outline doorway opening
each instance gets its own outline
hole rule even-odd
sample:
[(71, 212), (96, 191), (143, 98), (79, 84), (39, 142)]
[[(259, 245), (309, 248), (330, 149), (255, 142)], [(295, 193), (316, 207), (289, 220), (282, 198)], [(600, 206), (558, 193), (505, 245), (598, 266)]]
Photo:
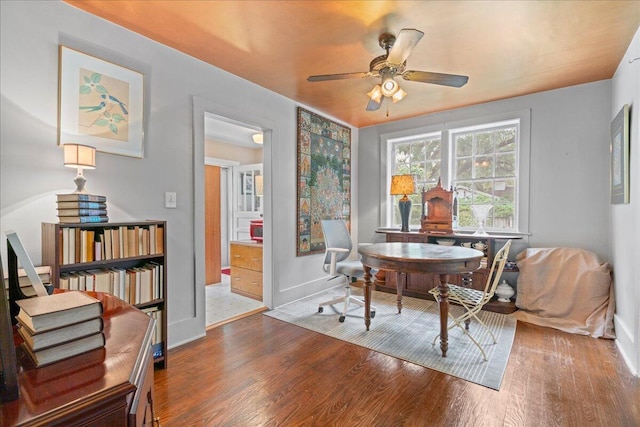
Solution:
[[(233, 122), (205, 112), (204, 127), (205, 181), (204, 188), (205, 210), (205, 306), (206, 330), (267, 309), (263, 301), (262, 258), (262, 243), (250, 240), (250, 221), (263, 218), (263, 154), (262, 145), (254, 143), (253, 134), (263, 134), (261, 130), (244, 123)], [(255, 255), (249, 255), (242, 252), (232, 253), (238, 244), (253, 246), (260, 252), (260, 263), (250, 266), (245, 265), (247, 258), (254, 259)], [(260, 181), (260, 195), (258, 191), (258, 181)]]

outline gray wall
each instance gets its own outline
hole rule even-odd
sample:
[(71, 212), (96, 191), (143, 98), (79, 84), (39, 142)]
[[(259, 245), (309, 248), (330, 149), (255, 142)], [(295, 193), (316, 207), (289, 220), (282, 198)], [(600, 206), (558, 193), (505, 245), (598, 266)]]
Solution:
[(610, 205), (611, 222), (610, 227), (612, 261), (615, 268), (615, 282), (616, 306), (615, 325), (618, 345), (637, 376), (640, 371), (640, 288), (639, 284), (640, 272), (640, 260), (638, 246), (640, 239), (640, 89), (640, 29), (638, 29), (612, 80), (612, 102), (610, 114), (610, 121), (614, 118), (626, 103), (630, 105), (630, 204)]
[[(0, 89), (1, 93), (0, 176), (0, 229), (3, 235), (0, 246), (6, 263), (5, 230), (16, 230), (35, 264), (41, 261), (40, 222), (56, 222), (55, 194), (73, 191), (75, 171), (63, 167), (62, 151), (57, 145), (58, 79), (58, 45), (63, 44), (145, 73), (145, 108), (148, 114), (144, 159), (138, 159), (101, 153), (97, 153), (97, 169), (85, 172), (88, 191), (107, 196), (111, 221), (163, 219), (168, 221), (168, 297), (169, 345), (173, 346), (204, 335), (205, 328), (203, 266), (195, 262), (203, 257), (199, 250), (204, 229), (202, 195), (203, 182), (204, 142), (194, 141), (194, 97), (204, 101), (215, 113), (270, 126), (271, 139), (265, 146), (265, 183), (267, 195), (265, 202), (265, 234), (278, 237), (266, 243), (265, 256), (269, 261), (267, 299), (273, 307), (327, 287), (321, 268), (321, 255), (296, 258), (296, 105), (293, 101), (59, 1), (33, 2), (1, 2), (0, 7)], [(178, 209), (164, 209), (165, 191), (177, 192)], [(353, 128), (354, 153), (357, 149), (358, 131)], [(357, 201), (357, 188), (353, 188), (353, 198)]]
[(531, 113), (530, 168), (529, 245), (539, 247), (566, 246), (584, 248), (595, 252), (605, 261), (609, 259), (609, 238), (606, 225), (609, 219), (609, 127), (611, 82), (608, 80), (478, 105), (360, 129), (359, 162), (361, 166), (359, 177), (360, 240), (367, 239), (378, 228), (383, 195), (380, 191), (380, 182), (384, 169), (381, 165), (380, 135), (418, 128), (428, 127), (480, 117), (497, 115), (529, 109)]

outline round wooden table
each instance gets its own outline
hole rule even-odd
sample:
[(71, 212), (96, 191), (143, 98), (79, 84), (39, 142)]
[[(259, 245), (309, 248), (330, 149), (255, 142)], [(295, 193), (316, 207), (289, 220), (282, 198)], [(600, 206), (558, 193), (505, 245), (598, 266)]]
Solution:
[(400, 313), (402, 306), (402, 290), (407, 273), (425, 273), (438, 274), (440, 278), (439, 290), (440, 294), (439, 304), (440, 318), (440, 344), (443, 358), (445, 357), (448, 349), (448, 330), (447, 326), (449, 306), (448, 295), (448, 275), (468, 273), (479, 268), (483, 252), (473, 249), (456, 246), (447, 246), (425, 243), (414, 243), (388, 242), (362, 246), (358, 249), (364, 268), (365, 326), (368, 331), (371, 321), (370, 312), (372, 276), (371, 268), (394, 272), (398, 275), (397, 288), (398, 308)]

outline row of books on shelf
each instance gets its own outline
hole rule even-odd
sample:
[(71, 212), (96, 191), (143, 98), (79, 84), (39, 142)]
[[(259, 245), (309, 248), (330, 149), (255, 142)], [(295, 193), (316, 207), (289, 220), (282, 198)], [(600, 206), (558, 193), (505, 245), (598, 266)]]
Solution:
[(61, 289), (103, 292), (109, 293), (131, 304), (140, 304), (163, 298), (163, 280), (164, 270), (163, 265), (153, 262), (149, 262), (142, 266), (131, 268), (119, 268), (97, 269), (65, 273), (60, 274), (59, 286)]
[(149, 225), (121, 226), (111, 228), (89, 229), (70, 227), (62, 228), (60, 261), (62, 265), (133, 257), (151, 255), (158, 255), (163, 253), (164, 241), (164, 226), (156, 224)]
[(106, 203), (106, 197), (104, 196), (89, 194), (72, 193), (70, 194), (57, 194), (57, 213), (60, 223), (103, 223), (108, 222), (107, 208)]
[(33, 362), (36, 367), (38, 367), (104, 347), (105, 343), (105, 337), (103, 333), (102, 305), (100, 301), (82, 292), (64, 292), (42, 297), (36, 297), (18, 300), (20, 311), (16, 317), (17, 323), (17, 330), (23, 341), (22, 346)]
[(163, 321), (164, 311), (156, 307), (148, 307), (141, 310), (149, 316), (156, 320), (154, 334), (152, 338), (152, 345), (153, 357), (156, 358), (164, 356), (163, 345)]

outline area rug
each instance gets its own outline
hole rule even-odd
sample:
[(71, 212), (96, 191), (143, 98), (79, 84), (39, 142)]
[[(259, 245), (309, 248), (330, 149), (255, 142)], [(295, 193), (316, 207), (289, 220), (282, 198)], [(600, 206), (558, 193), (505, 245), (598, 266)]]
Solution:
[[(364, 329), (363, 308), (352, 305), (343, 324), (338, 321), (338, 310), (342, 310), (342, 305), (326, 306), (322, 314), (318, 312), (318, 304), (341, 295), (344, 289), (335, 288), (327, 292), (315, 295), (263, 313), (268, 316), (407, 361), (424, 367), (442, 372), (495, 390), (499, 390), (509, 357), (516, 329), (516, 317), (484, 311), (479, 316), (492, 331), (498, 342), (493, 344), (490, 336), (483, 328), (470, 325), (475, 337), (483, 346), (489, 361), (484, 361), (479, 350), (458, 327), (449, 330), (449, 345), (446, 359), (441, 356), (439, 341), (432, 345), (433, 339), (439, 332), (439, 315), (437, 302), (407, 297), (403, 297), (402, 314), (397, 313), (395, 294), (372, 291), (372, 303), (376, 308), (375, 318), (371, 319), (370, 332)], [(449, 308), (454, 312), (462, 308), (453, 305)], [(361, 294), (361, 290), (354, 288), (352, 294)]]
[(228, 275), (230, 275), (230, 268), (225, 268), (221, 269), (221, 274)]

